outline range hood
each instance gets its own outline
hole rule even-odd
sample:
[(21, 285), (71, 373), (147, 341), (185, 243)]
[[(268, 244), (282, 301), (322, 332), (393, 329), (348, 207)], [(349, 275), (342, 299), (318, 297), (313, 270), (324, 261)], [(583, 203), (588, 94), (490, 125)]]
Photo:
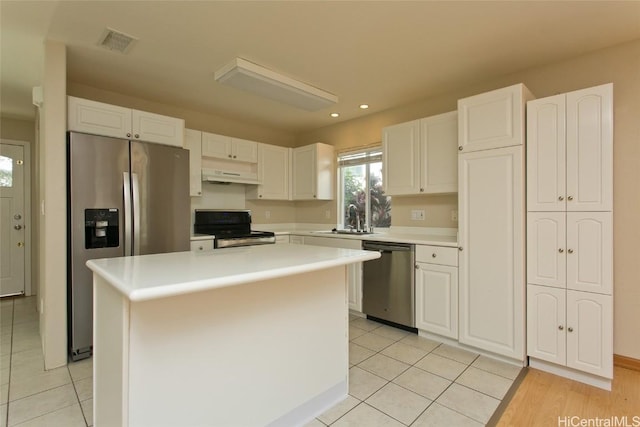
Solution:
[(202, 168), (202, 181), (205, 182), (238, 183), (245, 184), (259, 184), (257, 172), (250, 171), (230, 170), (213, 168)]

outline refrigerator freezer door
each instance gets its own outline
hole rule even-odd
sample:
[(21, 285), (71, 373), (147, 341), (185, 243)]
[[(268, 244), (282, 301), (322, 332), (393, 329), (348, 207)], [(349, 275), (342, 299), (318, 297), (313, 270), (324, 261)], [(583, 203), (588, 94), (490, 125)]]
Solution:
[(190, 250), (190, 203), (189, 180), (189, 151), (179, 148), (131, 141), (131, 166), (132, 198), (134, 223), (133, 227), (134, 255), (150, 254)]
[[(93, 281), (92, 274), (85, 264), (90, 259), (124, 256), (124, 237), (123, 174), (129, 170), (129, 141), (83, 134), (69, 133), (69, 158), (68, 231), (69, 235), (68, 276), (69, 344), (72, 358), (89, 357), (92, 344), (92, 327)], [(103, 219), (96, 216), (105, 211)], [(111, 242), (117, 242), (117, 246), (111, 246)], [(110, 242), (105, 241), (108, 234)]]

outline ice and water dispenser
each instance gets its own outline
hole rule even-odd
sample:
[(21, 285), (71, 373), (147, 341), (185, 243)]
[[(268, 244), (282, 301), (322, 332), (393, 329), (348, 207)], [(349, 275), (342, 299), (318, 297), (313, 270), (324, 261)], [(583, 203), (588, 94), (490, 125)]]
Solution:
[(112, 247), (119, 247), (119, 220), (118, 209), (114, 208), (106, 209), (85, 209), (85, 248), (88, 249)]

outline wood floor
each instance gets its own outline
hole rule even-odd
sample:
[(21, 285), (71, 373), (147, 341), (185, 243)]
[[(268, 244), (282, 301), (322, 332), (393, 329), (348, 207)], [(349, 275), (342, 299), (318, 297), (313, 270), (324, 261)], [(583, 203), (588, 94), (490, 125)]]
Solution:
[(576, 424), (569, 421), (559, 424), (559, 416), (562, 420), (577, 416), (583, 419), (607, 418), (627, 416), (627, 426), (640, 426), (640, 371), (614, 366), (614, 379), (611, 392), (600, 389), (534, 369), (530, 369), (511, 400), (496, 426), (559, 426), (582, 425), (610, 425), (608, 424)]

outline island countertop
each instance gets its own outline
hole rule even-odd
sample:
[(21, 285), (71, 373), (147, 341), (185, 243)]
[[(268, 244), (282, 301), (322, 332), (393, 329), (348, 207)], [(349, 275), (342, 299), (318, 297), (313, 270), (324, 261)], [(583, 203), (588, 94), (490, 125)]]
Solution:
[(299, 245), (279, 244), (229, 248), (200, 252), (182, 252), (90, 260), (86, 265), (93, 271), (132, 301), (142, 301), (243, 284), (313, 271), (380, 258), (379, 252)]

